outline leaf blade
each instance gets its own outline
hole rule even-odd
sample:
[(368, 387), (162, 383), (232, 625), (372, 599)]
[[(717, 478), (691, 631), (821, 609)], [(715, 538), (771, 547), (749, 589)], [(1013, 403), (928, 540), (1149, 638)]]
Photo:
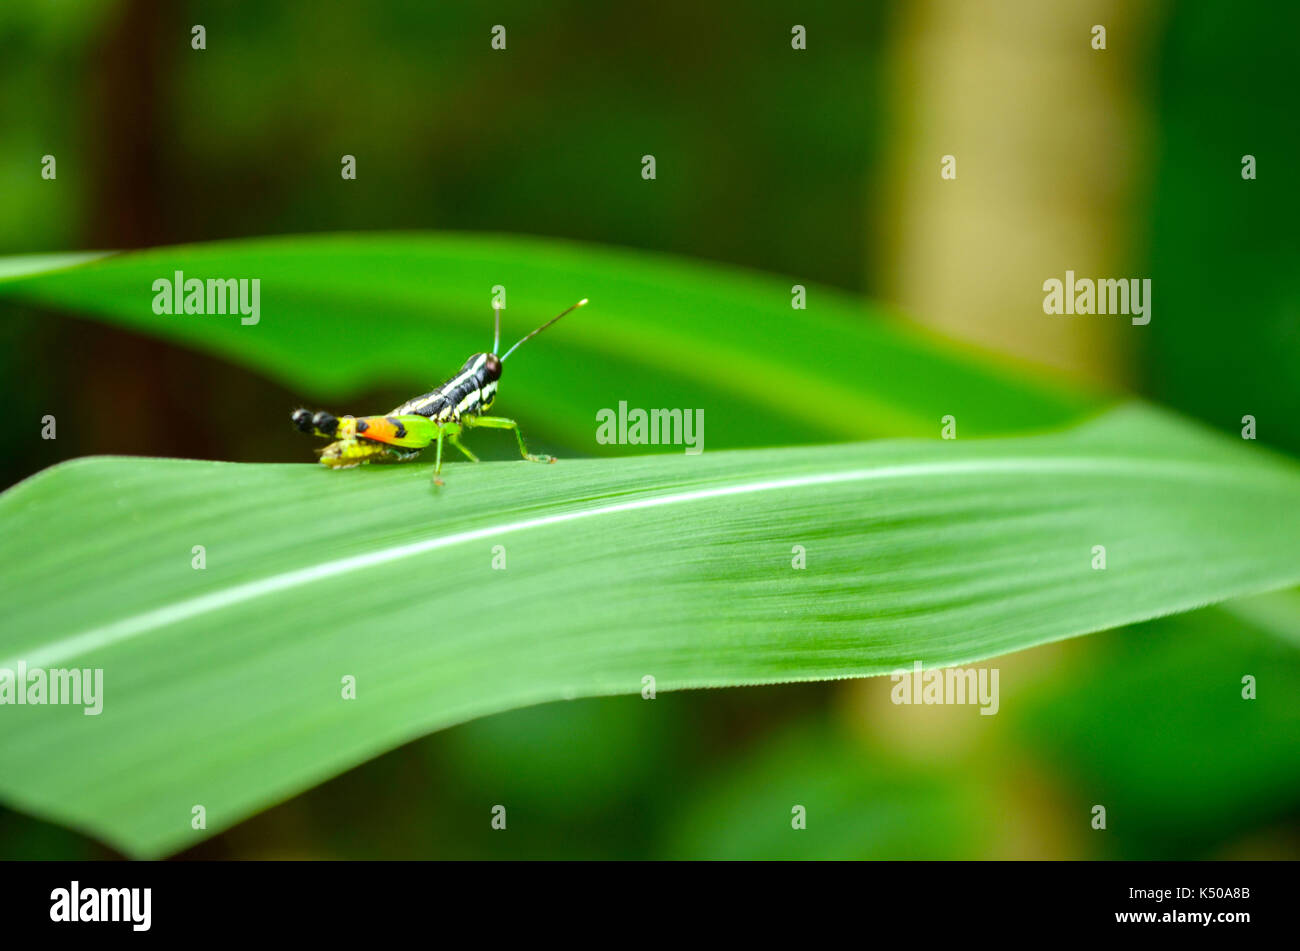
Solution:
[[(526, 331), (582, 296), (593, 302), (578, 316), (528, 345), (528, 354), (512, 360), (502, 396), (516, 405), (542, 408), (547, 423), (570, 445), (600, 456), (610, 451), (593, 440), (593, 413), (621, 397), (648, 407), (684, 397), (709, 410), (714, 447), (744, 447), (934, 433), (944, 415), (961, 411), (962, 435), (988, 435), (1065, 425), (1099, 409), (1107, 399), (1022, 365), (954, 345), (888, 317), (882, 310), (842, 291), (811, 285), (808, 310), (790, 308), (790, 279), (627, 249), (502, 235), (374, 233), (294, 236), (179, 246), (118, 254), (50, 275), (33, 274), (0, 283), (0, 298), (74, 311), (211, 352), (257, 370), (309, 396), (343, 400), (377, 383), (400, 384), (416, 392), (435, 383), (491, 342), (490, 288), (508, 287), (503, 334)], [(238, 317), (160, 316), (152, 311), (153, 280), (183, 278), (256, 278), (261, 281), (261, 318), (254, 326), (242, 326)]]
[[(60, 708), (10, 708), (0, 733), (0, 754), (17, 767), (0, 776), (0, 794), (26, 808), (96, 831), (134, 854), (164, 854), (200, 837), (188, 826), (190, 806), (205, 803), (214, 830), (397, 744), (473, 716), (569, 696), (637, 691), (648, 674), (664, 689), (873, 675), (911, 666), (955, 664), (1300, 581), (1300, 479), (1291, 463), (1210, 436), (1162, 414), (1131, 406), (1067, 434), (996, 441), (906, 442), (627, 459), (451, 466), (445, 492), (433, 493), (423, 465), (334, 473), (319, 468), (119, 459), (89, 460), (56, 468), (0, 496), (0, 514), (12, 528), (0, 543), (1, 595), (15, 607), (0, 638), (0, 656), (104, 668), (106, 698), (103, 719)], [(131, 635), (69, 645), (68, 638), (124, 621)], [(86, 751), (74, 768), (47, 756), (51, 748)], [(1094, 543), (1108, 544), (1108, 570), (1089, 567)], [(207, 543), (208, 569), (190, 568), (191, 545)], [(343, 675), (357, 676), (358, 701), (339, 699)], [(808, 551), (808, 569), (790, 567), (796, 543)], [(495, 544), (505, 545), (507, 570), (492, 570)], [(130, 618), (191, 606), (144, 625)], [(192, 608), (215, 592), (214, 610)]]

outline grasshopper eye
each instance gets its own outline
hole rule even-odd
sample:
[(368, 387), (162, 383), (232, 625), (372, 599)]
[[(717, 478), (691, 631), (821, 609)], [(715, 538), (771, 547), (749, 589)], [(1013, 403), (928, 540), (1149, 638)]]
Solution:
[(502, 372), (502, 364), (496, 355), (492, 354), (488, 354), (483, 367), (484, 374), (487, 381), (492, 382), (499, 380)]
[(302, 432), (310, 434), (312, 431), (312, 415), (307, 409), (299, 409), (294, 411), (291, 418), (296, 427)]

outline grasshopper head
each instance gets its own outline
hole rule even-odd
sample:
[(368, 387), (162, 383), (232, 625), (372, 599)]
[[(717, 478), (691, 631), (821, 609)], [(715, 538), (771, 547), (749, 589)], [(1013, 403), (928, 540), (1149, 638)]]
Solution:
[(502, 364), (500, 359), (497, 355), (490, 353), (476, 353), (467, 360), (461, 369), (461, 373), (473, 372), (480, 375), (483, 383), (489, 383), (499, 381), (502, 371)]

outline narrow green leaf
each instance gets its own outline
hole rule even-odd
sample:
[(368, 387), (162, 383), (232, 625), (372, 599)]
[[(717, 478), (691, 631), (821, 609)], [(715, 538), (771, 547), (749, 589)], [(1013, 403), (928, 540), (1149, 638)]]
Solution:
[(12, 256), (0, 258), (0, 282), (49, 275), (107, 257), (108, 253), (98, 252), (68, 252), (64, 253), (36, 254)]
[[(427, 731), (488, 713), (564, 697), (639, 692), (647, 675), (663, 690), (874, 675), (907, 666), (955, 664), (1300, 582), (1300, 477), (1294, 464), (1133, 405), (1065, 434), (998, 440), (917, 441), (603, 460), (451, 465), (438, 492), (423, 464), (334, 472), (307, 465), (266, 466), (102, 457), (57, 466), (0, 496), (0, 595), (7, 607), (0, 666), (102, 668), (103, 712), (96, 717), (69, 706), (0, 706), (0, 795), (21, 808), (91, 831), (136, 855), (163, 855)], [(190, 828), (195, 805), (206, 807), (207, 831)], [(357, 700), (340, 698), (346, 676), (356, 677)], [(1095, 545), (1106, 546), (1107, 569), (1093, 570)], [(206, 569), (191, 567), (195, 545), (205, 548)], [(807, 567), (792, 567), (798, 545)]]
[[(501, 394), (503, 405), (525, 407), (568, 445), (601, 456), (610, 450), (594, 441), (594, 413), (623, 399), (633, 405), (706, 407), (710, 446), (724, 448), (938, 433), (943, 415), (959, 413), (962, 436), (987, 435), (1064, 425), (1099, 407), (1100, 397), (1067, 388), (1038, 372), (946, 343), (908, 327), (841, 291), (810, 285), (807, 310), (792, 309), (791, 280), (649, 253), (530, 238), (462, 234), (370, 234), (285, 237), (174, 247), (119, 254), (70, 270), (0, 282), (0, 296), (85, 314), (222, 355), (264, 373), (312, 398), (345, 400), (366, 386), (391, 383), (419, 392), (449, 376), (468, 355), (491, 345), (491, 291), (496, 284), (507, 288), (503, 338), (511, 341), (582, 296), (592, 305), (533, 343), (510, 363)], [(256, 325), (243, 325), (239, 316), (154, 314), (153, 281), (191, 278), (260, 279), (260, 315)], [(385, 412), (389, 407), (333, 406), (335, 412)]]

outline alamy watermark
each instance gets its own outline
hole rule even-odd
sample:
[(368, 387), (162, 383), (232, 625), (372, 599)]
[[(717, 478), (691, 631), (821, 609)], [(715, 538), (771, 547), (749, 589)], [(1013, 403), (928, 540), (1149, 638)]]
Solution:
[(1145, 326), (1151, 320), (1151, 279), (1106, 279), (1076, 278), (1074, 270), (1066, 270), (1064, 281), (1051, 277), (1043, 283), (1042, 288), (1046, 293), (1043, 304), (1043, 312), (1050, 315), (1131, 315), (1131, 324)]
[(79, 881), (73, 880), (68, 888), (56, 888), (50, 893), (51, 906), (49, 916), (53, 923), (129, 923), (136, 932), (150, 931), (151, 925), (152, 888), (148, 887), (106, 888), (83, 887)]
[(599, 444), (640, 445), (684, 445), (686, 454), (699, 454), (703, 451), (704, 409), (629, 409), (626, 401), (620, 401), (617, 409), (602, 408), (596, 414), (597, 427), (596, 440)]
[(19, 660), (16, 670), (0, 666), (0, 705), (79, 705), (84, 707), (84, 714), (88, 716), (100, 715), (103, 707), (103, 672), (101, 668), (89, 669), (35, 668), (28, 670), (26, 663)]
[(919, 659), (910, 671), (902, 670), (891, 673), (891, 679), (895, 685), (891, 691), (891, 701), (896, 704), (963, 704), (980, 705), (980, 715), (995, 715), (999, 709), (999, 668), (965, 668), (957, 667), (924, 669)]
[(204, 280), (184, 277), (183, 272), (178, 270), (172, 278), (159, 278), (153, 282), (152, 289), (155, 293), (152, 305), (154, 313), (160, 315), (241, 315), (240, 321), (244, 326), (255, 325), (260, 321), (260, 278), (225, 279), (211, 278)]

